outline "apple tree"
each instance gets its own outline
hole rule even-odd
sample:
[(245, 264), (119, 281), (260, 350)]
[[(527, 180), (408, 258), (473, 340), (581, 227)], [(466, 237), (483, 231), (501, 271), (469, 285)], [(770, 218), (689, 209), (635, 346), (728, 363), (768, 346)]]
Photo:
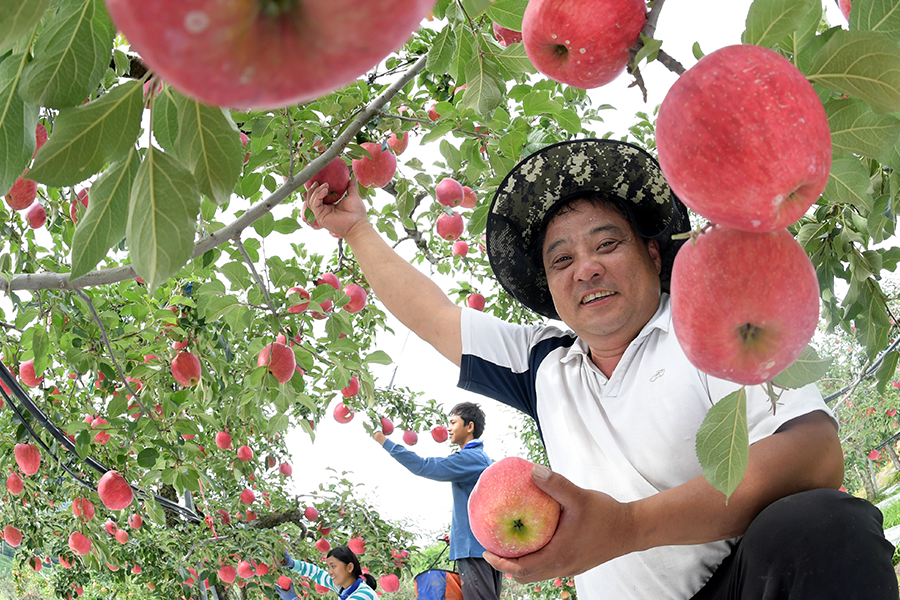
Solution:
[[(6, 381), (0, 459), (9, 473), (0, 519), (23, 567), (33, 556), (53, 558), (55, 593), (65, 598), (93, 579), (136, 582), (162, 596), (204, 597), (207, 580), (217, 596), (272, 597), (278, 562), (285, 547), (301, 558), (318, 559), (320, 539), (365, 540), (364, 563), (375, 572), (404, 572), (396, 553), (411, 547), (409, 530), (383, 520), (349, 478), (336, 473), (334, 485), (296, 496), (284, 482), (302, 474), (302, 457), (289, 457), (283, 434), (297, 427), (313, 438), (322, 419), (364, 419), (374, 429), (385, 416), (401, 429), (425, 432), (440, 421), (442, 411), (420, 391), (377, 387), (371, 367), (392, 363), (377, 341), (390, 325), (347, 246), (321, 232), (302, 203), (303, 186), (327, 166), (356, 174), (373, 223), (413, 264), (454, 281), (447, 293), (462, 305), (485, 298), (484, 310), (519, 324), (538, 320), (494, 284), (482, 241), (490, 198), (507, 172), (523, 157), (554, 141), (609, 135), (602, 117), (613, 108), (553, 72), (501, 30), (522, 31), (527, 0), (440, 0), (436, 3), (373, 2), (344, 30), (363, 39), (384, 14), (397, 22), (418, 21), (424, 3), (433, 15), (387, 54), (351, 61), (357, 72), (325, 90), (304, 90), (278, 106), (241, 99), (214, 105), (190, 84), (255, 59), (278, 67), (253, 83), (265, 95), (284, 83), (319, 84), (307, 69), (338, 64), (327, 44), (284, 53), (262, 35), (229, 45), (214, 37), (185, 62), (171, 64), (146, 37), (160, 23), (132, 19), (124, 35), (114, 17), (126, 0), (26, 0), (0, 3), (0, 190), (3, 239), (0, 248), (0, 359), (17, 377)], [(822, 302), (822, 327), (854, 336), (868, 364), (880, 359), (896, 369), (899, 353), (887, 350), (896, 322), (882, 282), (900, 259), (893, 241), (900, 190), (900, 46), (900, 3), (858, 0), (842, 24), (828, 24), (821, 0), (754, 0), (740, 43), (769, 47), (786, 57), (811, 82), (828, 115), (833, 153), (829, 182), (811, 210), (790, 228), (816, 267)], [(678, 73), (702, 55), (700, 38), (693, 56), (672, 57), (656, 34), (657, 25), (680, 8), (655, 0), (636, 38), (619, 50), (637, 87), (651, 89), (656, 66)], [(122, 511), (109, 510), (95, 488), (105, 469), (115, 469), (134, 487), (134, 500)], [(772, 392), (816, 379), (828, 368), (810, 353), (768, 387)], [(259, 18), (286, 24), (286, 49), (297, 49), (295, 3), (260, 2)], [(626, 136), (655, 152), (655, 109), (643, 106)], [(194, 11), (182, 23), (191, 34), (230, 34), (214, 13)], [(31, 445), (41, 455), (37, 471), (28, 476), (13, 452), (17, 444)], [(717, 433), (731, 454), (747, 453), (738, 428)], [(710, 480), (727, 495), (743, 474), (739, 465)], [(443, 197), (449, 178), (470, 189), (461, 202)], [(214, 63), (205, 62), (204, 48), (226, 51)], [(893, 369), (877, 370), (879, 387), (893, 378)], [(161, 0), (152, 4), (174, 12), (181, 2)], [(323, 16), (314, 35), (336, 25)], [(243, 90), (247, 81), (236, 75), (232, 87)], [(104, 523), (129, 534), (115, 538)], [(706, 453), (704, 466), (722, 459)]]

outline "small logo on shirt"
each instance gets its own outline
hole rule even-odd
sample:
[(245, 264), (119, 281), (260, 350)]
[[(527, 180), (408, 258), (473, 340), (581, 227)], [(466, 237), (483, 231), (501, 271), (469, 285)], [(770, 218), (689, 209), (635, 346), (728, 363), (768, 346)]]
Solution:
[(653, 374), (649, 380), (650, 382), (654, 382), (661, 378), (664, 374), (665, 372), (664, 368), (657, 371), (657, 372)]

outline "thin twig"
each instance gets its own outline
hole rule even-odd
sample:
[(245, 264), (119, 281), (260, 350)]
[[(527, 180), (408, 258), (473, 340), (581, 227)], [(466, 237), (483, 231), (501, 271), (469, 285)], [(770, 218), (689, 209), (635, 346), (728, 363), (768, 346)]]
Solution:
[(278, 318), (278, 313), (271, 298), (269, 291), (267, 287), (258, 273), (252, 260), (238, 235), (233, 238), (233, 242), (238, 249), (248, 265), (257, 284), (261, 289), (268, 305), (269, 309), (276, 318)]

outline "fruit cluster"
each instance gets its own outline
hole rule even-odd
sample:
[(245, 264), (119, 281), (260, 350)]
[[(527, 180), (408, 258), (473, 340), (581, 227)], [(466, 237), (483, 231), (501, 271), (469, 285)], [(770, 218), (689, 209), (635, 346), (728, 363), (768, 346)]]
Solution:
[(812, 85), (792, 63), (772, 50), (752, 45), (734, 45), (709, 54), (679, 78), (668, 93), (658, 113), (657, 136), (660, 166), (673, 191), (691, 210), (712, 221), (680, 249), (674, 263), (671, 285), (674, 330), (690, 362), (705, 373), (746, 385), (767, 382), (799, 358), (818, 326), (819, 289), (816, 271), (802, 247), (785, 228), (801, 218), (825, 189), (831, 165), (831, 136), (825, 111)]

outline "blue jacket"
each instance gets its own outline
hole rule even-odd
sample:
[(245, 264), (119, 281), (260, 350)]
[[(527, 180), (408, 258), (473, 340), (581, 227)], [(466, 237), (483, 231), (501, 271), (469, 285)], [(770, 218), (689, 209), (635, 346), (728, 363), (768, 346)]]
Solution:
[(446, 457), (429, 458), (425, 459), (388, 439), (384, 442), (383, 447), (390, 455), (411, 472), (416, 475), (437, 481), (447, 481), (452, 483), (453, 506), (450, 539), (450, 560), (473, 557), (480, 558), (485, 550), (472, 534), (469, 524), (467, 508), (468, 498), (480, 475), (493, 462), (483, 450), (483, 442), (477, 439), (470, 441), (463, 449)]

